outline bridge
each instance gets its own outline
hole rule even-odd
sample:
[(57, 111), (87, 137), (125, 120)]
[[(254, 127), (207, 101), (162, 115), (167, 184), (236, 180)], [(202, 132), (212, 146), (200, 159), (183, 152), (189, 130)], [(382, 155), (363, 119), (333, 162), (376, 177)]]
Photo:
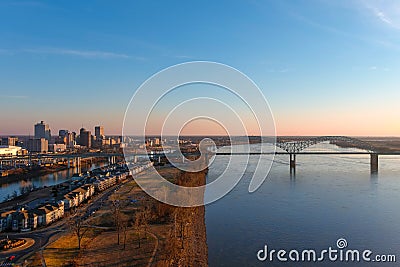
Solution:
[[(268, 154), (283, 155), (281, 154), (289, 155), (289, 160), (290, 172), (295, 171), (296, 165), (296, 155), (334, 155), (338, 154), (353, 155), (370, 155), (370, 164), (371, 172), (374, 173), (378, 171), (378, 163), (379, 155), (400, 155), (400, 152), (379, 152), (378, 149), (367, 142), (355, 138), (343, 136), (322, 136), (318, 137), (278, 137), (274, 145), (284, 151), (269, 152), (263, 153), (257, 152), (243, 153), (215, 152), (210, 154), (217, 155), (257, 155)], [(80, 166), (82, 160), (95, 157), (101, 157), (108, 158), (109, 163), (116, 163), (116, 157), (123, 157), (124, 154), (116, 152), (115, 153), (97, 152), (74, 154), (38, 154), (34, 156), (36, 160), (40, 161), (61, 159), (67, 162), (68, 168), (73, 167)], [(305, 149), (323, 142), (329, 142), (344, 147), (359, 149), (361, 151), (326, 151), (322, 152), (310, 151), (304, 151)], [(5, 162), (10, 161), (14, 164), (16, 164), (20, 161), (24, 162), (29, 161), (30, 163), (32, 155), (24, 155), (26, 156), (10, 157), (11, 158), (4, 157), (0, 158), (0, 167)], [(158, 153), (154, 154), (137, 153), (137, 154), (132, 153), (132, 156), (148, 155), (153, 157), (157, 157), (161, 158), (166, 156), (162, 151)], [(183, 153), (185, 156), (194, 155), (199, 155), (199, 151), (195, 152)]]
[[(313, 137), (303, 140), (288, 140), (282, 137), (277, 138), (276, 146), (284, 150), (289, 156), (289, 160), (290, 172), (295, 171), (296, 165), (296, 154), (316, 154), (320, 155), (325, 154), (350, 154), (354, 155), (369, 154), (370, 156), (370, 165), (371, 173), (375, 173), (378, 172), (378, 152), (376, 148), (367, 142), (355, 138), (344, 136), (322, 136), (318, 137)], [(359, 149), (363, 151), (355, 152), (342, 151), (332, 152), (304, 152), (305, 149), (314, 145), (318, 144), (323, 142), (327, 142), (331, 143), (336, 144), (343, 147), (349, 147)]]
[[(318, 137), (278, 137), (274, 145), (284, 151), (268, 152), (260, 152), (240, 153), (220, 152), (214, 153), (217, 155), (269, 155), (273, 154), (278, 155), (289, 155), (289, 159), (290, 173), (295, 172), (296, 166), (296, 155), (370, 155), (370, 169), (372, 174), (378, 172), (378, 167), (379, 155), (400, 155), (400, 152), (384, 152), (380, 151), (369, 143), (352, 137), (342, 136), (322, 136)], [(304, 151), (305, 149), (323, 142), (328, 142), (342, 147), (358, 149), (360, 151)]]

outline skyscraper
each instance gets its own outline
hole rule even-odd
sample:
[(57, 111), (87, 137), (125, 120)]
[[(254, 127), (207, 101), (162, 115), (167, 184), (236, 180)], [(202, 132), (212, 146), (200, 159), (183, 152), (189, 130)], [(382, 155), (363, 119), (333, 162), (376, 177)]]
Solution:
[(44, 138), (48, 141), (50, 141), (51, 137), (51, 131), (48, 124), (45, 124), (44, 121), (40, 121), (42, 122), (35, 124), (34, 129), (34, 138), (37, 139)]
[(28, 142), (28, 146), (27, 146), (29, 151), (32, 152), (47, 153), (48, 149), (48, 140), (47, 140), (44, 138), (37, 138), (33, 139), (29, 139)]
[(16, 146), (16, 145), (18, 141), (18, 137), (3, 137), (1, 141), (1, 145)]
[(63, 130), (59, 130), (59, 135), (60, 137), (64, 137), (70, 132), (67, 130), (61, 129)]
[(91, 137), (91, 132), (83, 128), (81, 128), (80, 131), (79, 144), (88, 148), (91, 148), (91, 141), (92, 135)]
[(102, 126), (96, 126), (95, 129), (95, 133), (96, 139), (102, 139), (104, 135), (104, 127)]

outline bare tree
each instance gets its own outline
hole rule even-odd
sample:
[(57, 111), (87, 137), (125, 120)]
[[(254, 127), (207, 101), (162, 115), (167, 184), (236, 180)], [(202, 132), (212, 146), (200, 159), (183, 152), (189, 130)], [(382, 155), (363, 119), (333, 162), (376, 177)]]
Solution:
[(141, 213), (142, 220), (141, 223), (144, 229), (145, 235), (146, 240), (147, 238), (147, 233), (148, 225), (150, 218), (151, 213), (149, 208), (146, 206)]
[(82, 217), (77, 214), (76, 214), (70, 218), (68, 222), (69, 225), (72, 231), (73, 231), (77, 238), (78, 244), (78, 248), (80, 251), (81, 247), (81, 242), (83, 238), (86, 234), (89, 229), (84, 223)]
[(141, 245), (141, 234), (142, 218), (142, 213), (143, 212), (139, 211), (137, 213), (136, 211), (135, 217), (135, 221), (134, 225), (138, 235), (138, 246), (140, 249)]
[(120, 243), (120, 233), (121, 227), (120, 210), (121, 210), (120, 203), (119, 199), (112, 199), (112, 207), (111, 205), (113, 215), (114, 223), (117, 233), (118, 238), (117, 236), (118, 246)]
[(123, 248), (125, 251), (126, 245), (127, 234), (129, 223), (129, 217), (125, 215), (120, 218), (120, 223), (123, 233), (123, 238), (124, 236), (123, 243)]

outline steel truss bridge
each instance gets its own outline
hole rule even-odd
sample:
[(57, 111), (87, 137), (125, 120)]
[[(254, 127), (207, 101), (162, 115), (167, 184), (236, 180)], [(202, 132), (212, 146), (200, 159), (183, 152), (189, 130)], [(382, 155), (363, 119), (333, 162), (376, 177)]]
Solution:
[[(323, 142), (338, 143), (345, 144), (347, 147), (356, 148), (368, 151), (371, 153), (376, 153), (376, 148), (368, 143), (358, 139), (350, 137), (344, 136), (322, 136), (320, 137), (312, 137), (308, 139), (304, 140), (293, 140), (287, 138), (281, 137), (277, 138), (276, 146), (286, 151), (287, 153), (292, 154), (298, 153), (309, 147)], [(292, 140), (288, 142), (287, 140)]]

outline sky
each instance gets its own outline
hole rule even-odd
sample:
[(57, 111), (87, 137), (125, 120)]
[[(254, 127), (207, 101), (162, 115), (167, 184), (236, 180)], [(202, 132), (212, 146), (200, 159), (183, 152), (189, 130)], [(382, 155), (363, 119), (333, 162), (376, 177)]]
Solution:
[[(152, 75), (169, 66), (190, 61), (214, 61), (229, 65), (243, 72), (257, 84), (269, 102), (274, 117), (278, 135), (400, 136), (400, 89), (400, 2), (396, 0), (359, 0), (201, 1), (21, 1), (2, 0), (0, 4), (0, 135), (22, 135), (33, 134), (33, 125), (42, 120), (48, 122), (54, 134), (60, 129), (79, 130), (82, 126), (93, 131), (94, 125), (104, 125), (106, 134), (120, 134), (126, 108), (136, 89)], [(210, 127), (210, 134), (219, 133), (223, 129), (198, 122), (184, 126), (186, 134), (204, 133)]]

